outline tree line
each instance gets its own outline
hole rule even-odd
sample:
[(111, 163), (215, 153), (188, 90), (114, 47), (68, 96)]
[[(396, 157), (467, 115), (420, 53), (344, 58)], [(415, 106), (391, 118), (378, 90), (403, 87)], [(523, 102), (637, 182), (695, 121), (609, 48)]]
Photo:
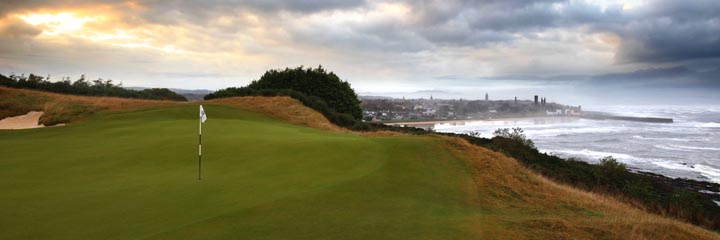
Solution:
[(34, 74), (27, 75), (29, 76), (12, 74), (8, 76), (0, 74), (0, 86), (4, 86), (14, 88), (18, 88), (38, 90), (58, 93), (89, 96), (99, 96), (146, 99), (158, 100), (187, 101), (185, 97), (169, 90), (166, 88), (152, 88), (140, 90), (135, 90), (123, 88), (121, 84), (114, 84), (112, 80), (105, 80), (101, 78), (94, 80), (87, 80), (85, 75), (81, 75), (77, 80), (73, 81), (68, 77), (63, 77), (60, 81), (54, 82), (50, 81), (50, 76), (44, 77)]

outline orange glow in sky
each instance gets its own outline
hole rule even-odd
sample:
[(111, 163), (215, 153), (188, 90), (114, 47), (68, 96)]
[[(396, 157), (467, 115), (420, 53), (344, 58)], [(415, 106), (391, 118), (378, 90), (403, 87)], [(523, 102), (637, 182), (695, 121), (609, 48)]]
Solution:
[(110, 16), (101, 15), (87, 16), (73, 12), (59, 12), (55, 13), (29, 13), (16, 16), (27, 23), (36, 27), (42, 30), (41, 37), (51, 39), (78, 38), (112, 46), (134, 49), (140, 48), (161, 51), (165, 53), (177, 54), (188, 52), (170, 44), (159, 43), (150, 36), (144, 35), (138, 35), (137, 31), (141, 32), (146, 32), (141, 27), (130, 29), (123, 29), (116, 27), (107, 27), (112, 20)]
[(99, 20), (97, 17), (82, 17), (76, 16), (74, 13), (62, 12), (61, 13), (49, 14), (32, 14), (20, 15), (19, 18), (32, 25), (41, 27), (43, 30), (43, 34), (50, 35), (54, 35), (77, 32), (82, 31), (84, 27), (85, 23)]

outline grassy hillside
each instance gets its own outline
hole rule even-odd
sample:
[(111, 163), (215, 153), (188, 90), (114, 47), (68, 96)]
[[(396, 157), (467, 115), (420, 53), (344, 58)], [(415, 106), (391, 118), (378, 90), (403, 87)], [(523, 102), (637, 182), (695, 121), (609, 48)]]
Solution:
[[(514, 160), (456, 139), (431, 136), (368, 136), (344, 132), (329, 127), (324, 130), (302, 126), (326, 126), (327, 121), (287, 98), (241, 98), (204, 104), (209, 120), (203, 126), (203, 181), (197, 181), (197, 105), (183, 104), (148, 107), (125, 111), (97, 112), (83, 121), (55, 128), (0, 131), (0, 192), (0, 214), (0, 239), (404, 239), (463, 239), (476, 238), (499, 239), (575, 238), (684, 239), (719, 239), (718, 235), (689, 225), (644, 213), (604, 197), (589, 194), (554, 184), (524, 169)], [(299, 116), (294, 124), (279, 120)]]
[(152, 106), (172, 105), (180, 103), (169, 101), (146, 100), (111, 97), (93, 97), (59, 94), (33, 90), (19, 89), (9, 88), (0, 86), (0, 119), (7, 117), (22, 115), (30, 111), (43, 111), (44, 113), (39, 120), (41, 124), (48, 126), (80, 120), (87, 118), (97, 112), (105, 110), (121, 110), (134, 109)]

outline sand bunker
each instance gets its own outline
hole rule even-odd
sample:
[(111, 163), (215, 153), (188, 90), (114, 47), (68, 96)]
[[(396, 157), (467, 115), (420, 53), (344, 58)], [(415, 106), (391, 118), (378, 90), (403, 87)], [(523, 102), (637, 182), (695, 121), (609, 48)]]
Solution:
[(46, 127), (43, 125), (38, 123), (40, 118), (44, 113), (41, 111), (31, 111), (24, 115), (12, 117), (5, 118), (0, 121), (0, 129), (24, 129)]

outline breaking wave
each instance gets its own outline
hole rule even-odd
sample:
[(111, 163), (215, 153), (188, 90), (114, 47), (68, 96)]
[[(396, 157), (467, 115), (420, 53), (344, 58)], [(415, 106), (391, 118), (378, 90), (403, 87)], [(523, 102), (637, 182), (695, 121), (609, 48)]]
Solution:
[(476, 131), (481, 132), (483, 137), (491, 137), (496, 128), (519, 127), (524, 128), (526, 136), (533, 140), (540, 151), (566, 158), (573, 157), (595, 164), (601, 157), (612, 156), (622, 162), (627, 164), (629, 168), (661, 174), (671, 177), (687, 178), (706, 181), (710, 180), (720, 183), (720, 145), (714, 144), (720, 142), (720, 107), (715, 106), (711, 109), (706, 107), (682, 106), (654, 107), (640, 106), (642, 107), (612, 107), (597, 110), (627, 115), (671, 117), (676, 121), (672, 123), (652, 123), (625, 121), (599, 121), (582, 119), (571, 121), (530, 120), (522, 121), (494, 121), (476, 122), (460, 125), (445, 125), (435, 129), (441, 132), (453, 132)]
[(704, 176), (710, 179), (714, 182), (720, 182), (720, 169), (718, 169), (708, 166), (699, 164), (695, 164), (697, 165), (694, 165), (694, 169)]
[(611, 156), (622, 162), (623, 161), (639, 161), (644, 159), (633, 156), (628, 154), (599, 151), (597, 151), (586, 149), (579, 150), (563, 149), (558, 150), (553, 150), (547, 151), (547, 153), (555, 155), (567, 156), (574, 157), (580, 157), (586, 160), (593, 160), (594, 163), (599, 159), (604, 157)]
[(690, 139), (678, 138), (672, 138), (654, 137), (645, 137), (638, 135), (634, 135), (633, 138), (643, 140), (651, 140), (668, 141), (672, 141), (687, 142), (691, 141)]

